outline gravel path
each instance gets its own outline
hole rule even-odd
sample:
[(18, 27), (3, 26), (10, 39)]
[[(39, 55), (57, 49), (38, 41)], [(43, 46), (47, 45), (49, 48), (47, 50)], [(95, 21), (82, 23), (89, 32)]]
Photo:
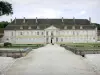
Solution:
[(19, 58), (11, 67), (5, 74), (6, 75), (96, 75), (96, 72), (92, 70), (94, 69), (89, 65), (87, 63), (85, 60), (85, 58), (83, 58), (80, 56), (76, 55), (69, 51), (64, 49), (64, 48), (57, 45), (47, 45), (44, 47), (40, 47), (42, 48), (35, 49), (29, 53), (26, 57)]
[(16, 60), (10, 57), (0, 57), (0, 75), (2, 75), (10, 66), (10, 65)]

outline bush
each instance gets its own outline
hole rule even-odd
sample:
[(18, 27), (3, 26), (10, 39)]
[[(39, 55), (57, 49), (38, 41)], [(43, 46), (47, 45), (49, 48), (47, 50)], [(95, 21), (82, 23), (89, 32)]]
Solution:
[(75, 45), (75, 47), (85, 47), (82, 45)]
[(28, 45), (33, 45), (31, 44), (25, 44)]
[(4, 45), (5, 47), (12, 46), (12, 44), (8, 42), (5, 42)]

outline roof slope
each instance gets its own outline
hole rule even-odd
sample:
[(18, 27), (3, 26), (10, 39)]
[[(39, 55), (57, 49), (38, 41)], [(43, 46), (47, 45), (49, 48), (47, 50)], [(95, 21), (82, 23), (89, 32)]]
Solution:
[[(18, 19), (14, 19), (12, 23), (10, 24), (18, 25), (23, 25), (24, 24), (28, 25), (41, 24), (55, 24), (59, 25), (63, 24), (67, 25), (65, 24), (70, 25), (75, 25), (73, 24), (82, 25), (89, 25), (90, 23), (90, 21), (86, 19), (75, 19), (75, 23), (74, 24), (74, 19), (63, 19), (63, 21), (62, 23), (62, 19), (37, 19), (38, 24), (37, 22), (36, 24), (36, 19), (25, 19), (25, 23), (23, 23), (24, 19)], [(15, 20), (16, 20), (16, 24), (15, 24)]]
[(36, 29), (44, 29), (52, 25), (58, 28), (63, 29), (64, 29), (65, 26), (67, 26), (67, 29), (72, 29), (73, 27), (71, 26), (75, 26), (75, 29), (80, 29), (80, 25), (83, 26), (83, 29), (91, 29), (96, 28), (94, 26), (90, 25), (90, 21), (86, 19), (15, 19), (4, 29), (7, 30), (16, 30), (14, 29), (18, 30), (23, 29), (24, 30), (33, 29), (31, 30)]

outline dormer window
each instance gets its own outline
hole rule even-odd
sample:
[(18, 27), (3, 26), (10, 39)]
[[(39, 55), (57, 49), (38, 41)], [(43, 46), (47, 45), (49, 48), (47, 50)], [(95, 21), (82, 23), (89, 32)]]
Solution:
[(82, 25), (81, 27), (80, 25), (80, 29), (83, 29)]
[(72, 29), (75, 29), (75, 26), (73, 26)]
[(31, 26), (29, 26), (28, 29), (31, 29)]
[(22, 25), (20, 28), (21, 29), (23, 29)]
[(40, 29), (38, 25), (37, 28), (38, 29)]
[(64, 29), (67, 29), (67, 26), (65, 26)]

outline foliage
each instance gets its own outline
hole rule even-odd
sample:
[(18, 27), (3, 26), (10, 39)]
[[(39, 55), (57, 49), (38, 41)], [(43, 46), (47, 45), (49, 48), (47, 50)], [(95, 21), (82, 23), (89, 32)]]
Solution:
[(7, 22), (3, 21), (1, 22), (0, 23), (0, 28), (5, 28), (9, 23), (6, 21)]
[(8, 42), (5, 42), (4, 45), (5, 47), (12, 46), (12, 44)]
[(98, 29), (99, 31), (100, 29), (100, 24), (96, 24), (96, 25)]
[(8, 15), (13, 14), (12, 6), (13, 5), (5, 1), (0, 1), (0, 16), (4, 15)]
[(99, 31), (100, 29), (100, 24), (94, 23), (92, 24), (95, 25), (98, 29)]

